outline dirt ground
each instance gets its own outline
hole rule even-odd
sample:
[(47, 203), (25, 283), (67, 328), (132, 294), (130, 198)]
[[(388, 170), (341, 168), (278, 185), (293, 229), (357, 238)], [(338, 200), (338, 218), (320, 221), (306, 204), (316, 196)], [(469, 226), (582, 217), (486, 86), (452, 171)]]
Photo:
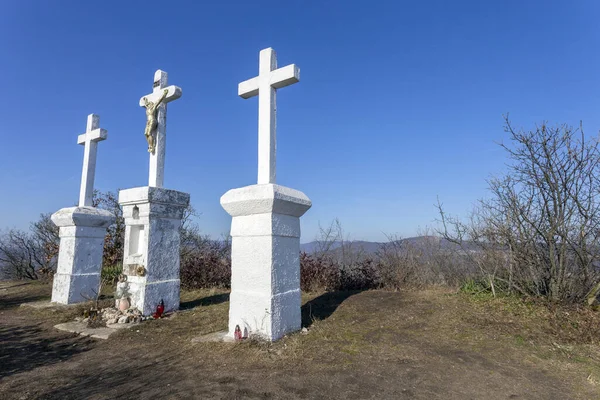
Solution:
[(570, 343), (555, 329), (550, 329), (534, 307), (516, 305), (500, 300), (476, 302), (466, 296), (439, 289), (398, 292), (375, 291), (314, 294), (304, 296), (303, 325), (309, 328), (308, 334), (292, 334), (273, 344), (250, 341), (236, 344), (218, 343), (192, 343), (192, 338), (227, 328), (228, 293), (219, 291), (182, 292), (182, 310), (168, 318), (146, 322), (134, 329), (120, 332), (105, 340), (85, 338), (53, 329), (54, 324), (70, 320), (82, 310), (77, 308), (54, 311), (18, 307), (21, 303), (48, 299), (52, 288), (47, 284), (12, 282), (0, 282), (0, 399), (188, 399), (368, 398), (383, 399), (600, 399), (600, 345)]

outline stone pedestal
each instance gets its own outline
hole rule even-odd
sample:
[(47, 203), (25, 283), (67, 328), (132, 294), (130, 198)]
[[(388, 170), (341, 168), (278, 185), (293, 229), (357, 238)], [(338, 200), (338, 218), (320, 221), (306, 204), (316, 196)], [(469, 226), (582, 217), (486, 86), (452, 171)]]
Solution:
[(51, 220), (59, 227), (60, 243), (57, 270), (54, 276), (52, 296), (51, 301), (62, 304), (71, 304), (95, 299), (99, 289), (102, 264), (104, 240), (107, 228), (114, 220), (114, 216), (109, 211), (88, 207), (71, 207), (62, 209), (51, 215)]
[(119, 191), (119, 203), (122, 207), (126, 226), (125, 235), (123, 269), (128, 279), (132, 307), (137, 307), (145, 316), (154, 312), (162, 299), (165, 305), (165, 312), (178, 310), (180, 299), (180, 230), (184, 209), (189, 205), (190, 194), (162, 188), (146, 186)]
[(300, 218), (311, 206), (311, 202), (306, 195), (299, 191), (274, 184), (259, 184), (231, 190), (221, 197), (221, 206), (233, 217), (231, 230), (232, 242), (232, 274), (229, 319), (229, 335), (233, 336), (237, 324), (243, 333), (260, 336), (269, 340), (277, 340), (289, 332), (301, 329), (301, 303), (299, 258), (300, 246)]

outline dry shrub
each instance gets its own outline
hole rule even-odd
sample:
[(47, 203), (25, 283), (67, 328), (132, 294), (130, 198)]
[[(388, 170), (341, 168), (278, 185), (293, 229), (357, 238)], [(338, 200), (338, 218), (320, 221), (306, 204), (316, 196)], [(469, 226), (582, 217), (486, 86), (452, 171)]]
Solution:
[(553, 333), (563, 341), (570, 343), (577, 343), (596, 344), (600, 343), (600, 313), (589, 308), (581, 306), (569, 306), (557, 305), (553, 303), (548, 304), (549, 313), (548, 322)]
[(329, 259), (302, 252), (300, 255), (300, 276), (301, 280), (300, 285), (302, 290), (306, 292), (311, 292), (321, 290), (333, 290), (337, 287), (338, 275), (337, 266)]
[(347, 265), (341, 265), (339, 268), (340, 277), (339, 278), (338, 290), (364, 290), (373, 289), (382, 286), (379, 265), (372, 257), (363, 257), (362, 259), (354, 263)]
[(200, 238), (193, 247), (188, 248), (181, 256), (181, 262), (180, 277), (182, 287), (190, 289), (218, 287), (225, 288), (230, 287), (231, 281), (231, 270), (230, 243), (226, 241), (211, 240), (207, 238)]
[(309, 292), (323, 290), (327, 291), (342, 290), (364, 290), (376, 288), (380, 286), (380, 276), (377, 263), (371, 257), (364, 257), (349, 264), (345, 264), (336, 259), (332, 254), (321, 254), (319, 256), (303, 252), (300, 256), (300, 264), (301, 290)]

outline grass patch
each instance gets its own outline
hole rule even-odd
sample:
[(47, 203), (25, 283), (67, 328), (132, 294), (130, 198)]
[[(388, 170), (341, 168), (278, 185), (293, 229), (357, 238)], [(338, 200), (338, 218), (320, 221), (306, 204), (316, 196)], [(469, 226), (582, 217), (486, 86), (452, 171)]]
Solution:
[[(460, 291), (452, 296), (447, 288), (428, 289), (392, 292), (380, 290), (326, 293), (303, 293), (302, 324), (309, 331), (290, 334), (274, 343), (254, 339), (235, 344), (207, 342), (193, 343), (192, 338), (227, 329), (229, 304), (228, 291), (220, 289), (181, 291), (181, 311), (165, 319), (145, 322), (134, 329), (121, 332), (104, 341), (93, 342), (82, 363), (76, 368), (69, 367), (66, 359), (41, 371), (22, 376), (34, 394), (42, 398), (54, 387), (66, 387), (82, 399), (94, 391), (105, 393), (107, 387), (126, 393), (133, 392), (151, 398), (185, 397), (183, 392), (169, 392), (181, 388), (211, 397), (211, 393), (235, 398), (236, 393), (257, 393), (274, 398), (305, 397), (401, 398), (407, 387), (416, 390), (417, 398), (478, 398), (493, 385), (500, 399), (512, 394), (526, 399), (530, 393), (537, 393), (539, 399), (561, 398), (578, 399), (600, 398), (599, 346), (580, 336), (569, 342), (570, 335), (583, 329), (587, 314), (560, 307), (555, 310), (542, 303), (510, 297), (492, 298), (473, 291)], [(71, 317), (75, 311), (60, 311), (50, 314), (10, 309), (2, 315), (7, 324), (15, 314), (14, 326), (43, 321), (49, 322)], [(21, 374), (0, 383), (0, 388), (18, 393)], [(32, 284), (30, 296), (49, 295), (52, 288)], [(49, 326), (47, 333), (39, 332), (34, 342), (52, 342), (55, 334)], [(112, 287), (102, 294), (111, 302)], [(552, 326), (553, 318), (568, 318)], [(161, 386), (155, 380), (156, 375), (163, 377)], [(13, 343), (17, 340), (8, 338), (6, 343)], [(207, 392), (197, 389), (206, 386)]]

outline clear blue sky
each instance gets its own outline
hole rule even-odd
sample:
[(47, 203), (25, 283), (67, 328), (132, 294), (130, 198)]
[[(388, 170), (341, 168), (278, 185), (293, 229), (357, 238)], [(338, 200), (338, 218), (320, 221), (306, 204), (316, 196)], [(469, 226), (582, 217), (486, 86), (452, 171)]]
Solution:
[(486, 178), (503, 170), (505, 155), (495, 142), (505, 141), (502, 114), (508, 112), (517, 126), (530, 127), (543, 120), (577, 125), (581, 119), (588, 135), (595, 136), (600, 128), (600, 28), (600, 3), (593, 1), (556, 2), (552, 1), (229, 1), (19, 1), (4, 2), (0, 16), (0, 73), (3, 78), (0, 99), (0, 227), (24, 228), (40, 214), (73, 205), (78, 197), (83, 147), (76, 144), (77, 135), (84, 131), (88, 113), (97, 113), (110, 138), (99, 145), (95, 188), (104, 191), (147, 185), (148, 156), (144, 136), (145, 115), (137, 100), (150, 91), (155, 69), (167, 70), (170, 83), (182, 87), (183, 97), (169, 106), (165, 187), (190, 192), (203, 232), (215, 236), (229, 231), (230, 218), (219, 205), (219, 197), (229, 189), (256, 183), (257, 155), (257, 101), (238, 98), (236, 84), (258, 74), (258, 51), (269, 46), (277, 50), (279, 66), (295, 63), (301, 68), (301, 82), (278, 91), (278, 183), (304, 191), (313, 201), (313, 208), (302, 218), (303, 242), (313, 240), (319, 228), (338, 216), (351, 239), (382, 240), (385, 232), (409, 237), (435, 221), (437, 195), (452, 214), (466, 214), (476, 199), (486, 195)]

